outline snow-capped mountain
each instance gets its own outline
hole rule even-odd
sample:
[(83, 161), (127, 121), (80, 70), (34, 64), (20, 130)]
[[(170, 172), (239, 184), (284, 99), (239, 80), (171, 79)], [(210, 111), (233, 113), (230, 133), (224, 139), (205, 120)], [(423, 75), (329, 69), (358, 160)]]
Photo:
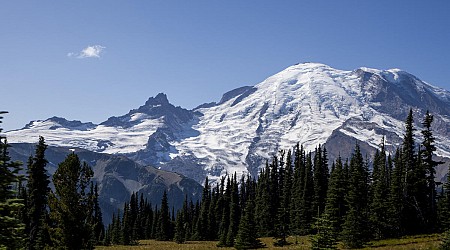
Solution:
[(120, 117), (114, 117), (98, 125), (89, 123), (71, 122), (58, 118), (32, 122), (22, 129), (6, 133), (10, 142), (37, 142), (37, 135), (43, 135), (50, 145), (79, 147), (98, 152), (124, 154), (139, 163), (153, 165), (162, 169), (179, 172), (200, 182), (207, 176), (214, 180), (220, 175), (236, 172), (240, 174), (248, 172), (255, 174), (264, 161), (278, 150), (291, 148), (298, 142), (304, 145), (307, 151), (312, 150), (319, 144), (325, 144), (331, 157), (349, 154), (357, 139), (367, 153), (371, 153), (380, 143), (382, 136), (386, 136), (387, 145), (392, 149), (400, 143), (404, 129), (404, 121), (410, 108), (414, 110), (418, 137), (420, 138), (420, 123), (427, 109), (433, 114), (435, 119), (433, 126), (438, 156), (450, 159), (450, 92), (433, 86), (404, 71), (398, 69), (382, 70), (362, 68), (351, 71), (338, 70), (323, 64), (313, 63), (304, 63), (289, 67), (254, 86), (242, 87), (226, 93), (218, 103), (203, 104), (191, 111), (171, 105), (163, 93), (151, 98), (145, 105)]

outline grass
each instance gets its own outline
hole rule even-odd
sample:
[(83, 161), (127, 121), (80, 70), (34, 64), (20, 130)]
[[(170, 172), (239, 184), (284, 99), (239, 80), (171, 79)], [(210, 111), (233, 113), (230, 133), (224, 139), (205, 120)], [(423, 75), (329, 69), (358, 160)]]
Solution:
[[(430, 235), (422, 235), (399, 238), (400, 239), (389, 239), (370, 242), (368, 246), (363, 249), (390, 250), (403, 250), (438, 249), (441, 242), (441, 235), (437, 234)], [(102, 246), (97, 247), (96, 249), (110, 250), (141, 249), (150, 249), (173, 250), (177, 249), (188, 250), (213, 249), (221, 249), (226, 250), (235, 248), (220, 248), (216, 247), (217, 241), (190, 241), (184, 244), (178, 244), (174, 242), (167, 241), (169, 242), (150, 240), (141, 240), (137, 246), (110, 246), (106, 247)], [(297, 237), (289, 237), (287, 241), (293, 244), (283, 247), (273, 247), (273, 238), (267, 237), (261, 239), (262, 242), (266, 244), (266, 249), (310, 249), (310, 242), (308, 236), (301, 236)], [(343, 249), (341, 245), (339, 245), (339, 249)], [(297, 244), (294, 243), (297, 239)]]

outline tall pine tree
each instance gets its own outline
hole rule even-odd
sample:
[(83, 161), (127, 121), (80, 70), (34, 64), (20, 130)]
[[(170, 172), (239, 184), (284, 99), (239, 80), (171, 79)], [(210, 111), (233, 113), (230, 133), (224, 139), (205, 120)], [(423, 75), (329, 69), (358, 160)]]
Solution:
[(437, 224), (437, 208), (436, 201), (437, 197), (436, 190), (435, 177), (436, 171), (435, 169), (438, 165), (444, 163), (433, 160), (433, 153), (437, 150), (434, 144), (435, 140), (432, 132), (431, 127), (433, 120), (433, 116), (427, 111), (424, 119), (422, 123), (424, 128), (421, 132), (423, 136), (421, 157), (422, 155), (422, 163), (427, 175), (427, 192), (426, 194), (428, 199), (427, 206), (426, 217), (427, 221), (427, 227), (430, 232), (435, 231)]
[(46, 166), (48, 162), (45, 157), (45, 152), (47, 148), (44, 138), (40, 135), (39, 140), (38, 145), (37, 143), (34, 157), (30, 157), (27, 167), (28, 167), (27, 174), (28, 172), (27, 193), (28, 191), (27, 205), (29, 224), (28, 244), (27, 244), (29, 249), (42, 249), (50, 243), (49, 239), (47, 224), (46, 225), (48, 214), (48, 194), (50, 190), (49, 185), (49, 177), (46, 172)]
[(344, 224), (343, 223), (342, 240), (346, 246), (352, 248), (361, 248), (369, 239), (368, 230), (369, 226), (368, 219), (368, 196), (369, 186), (368, 182), (369, 176), (368, 169), (366, 169), (364, 161), (360, 151), (359, 145), (357, 144), (350, 161), (350, 168), (349, 172), (350, 176), (349, 189), (346, 199), (348, 206), (348, 210)]
[(166, 241), (170, 240), (173, 238), (171, 230), (171, 223), (170, 219), (169, 212), (168, 200), (166, 191), (164, 191), (162, 199), (161, 204), (160, 214), (158, 224), (158, 230), (156, 234), (156, 238), (157, 240)]
[(388, 166), (387, 164), (384, 138), (383, 138), (380, 146), (380, 150), (377, 150), (373, 162), (371, 202), (370, 207), (371, 211), (370, 216), (370, 220), (373, 234), (376, 239), (381, 239), (390, 236), (392, 229), (389, 223), (389, 218), (386, 212), (390, 209), (389, 198)]
[(235, 249), (254, 249), (263, 248), (264, 244), (258, 239), (256, 233), (255, 235), (256, 227), (254, 213), (254, 204), (253, 200), (249, 200), (246, 205), (241, 219), (239, 223), (239, 227), (234, 245)]
[[(12, 186), (19, 183), (19, 172), (21, 163), (17, 162), (12, 162), (9, 156), (8, 149), (9, 145), (5, 136), (0, 135), (0, 248), (13, 249), (17, 249), (23, 244), (21, 244), (24, 237), (24, 231), (25, 225), (20, 222), (19, 212), (23, 205), (23, 201), (17, 198), (16, 190)], [(4, 111), (0, 111), (0, 115), (8, 113)], [(0, 124), (3, 117), (0, 116)], [(2, 130), (0, 127), (0, 134)]]
[(88, 224), (90, 214), (89, 213), (91, 204), (88, 192), (89, 184), (93, 173), (91, 169), (85, 162), (81, 163), (79, 158), (74, 152), (67, 156), (65, 160), (59, 164), (57, 169), (53, 176), (53, 181), (56, 191), (51, 193), (49, 198), (50, 212), (50, 216), (54, 224), (51, 233), (53, 244), (54, 246), (63, 247), (67, 249), (78, 249), (91, 248), (91, 225)]

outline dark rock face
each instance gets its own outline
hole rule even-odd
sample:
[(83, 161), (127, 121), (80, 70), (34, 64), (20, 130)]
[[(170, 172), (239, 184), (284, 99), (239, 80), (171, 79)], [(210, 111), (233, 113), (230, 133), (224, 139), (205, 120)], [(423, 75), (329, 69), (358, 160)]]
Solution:
[(159, 93), (156, 97), (152, 97), (147, 100), (145, 104), (137, 109), (130, 110), (128, 114), (118, 117), (111, 117), (106, 121), (100, 124), (101, 125), (115, 127), (129, 128), (141, 122), (141, 120), (137, 119), (133, 120), (131, 115), (139, 113), (145, 114), (147, 119), (154, 119), (163, 118), (165, 123), (169, 125), (174, 125), (177, 123), (182, 123), (187, 122), (194, 117), (193, 112), (170, 104), (165, 94)]

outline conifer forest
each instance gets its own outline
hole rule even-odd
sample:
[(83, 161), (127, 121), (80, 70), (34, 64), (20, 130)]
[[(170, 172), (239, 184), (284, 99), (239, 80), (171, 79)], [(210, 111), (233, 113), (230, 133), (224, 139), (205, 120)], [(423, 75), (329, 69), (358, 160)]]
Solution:
[(238, 249), (265, 248), (259, 237), (272, 237), (274, 246), (284, 246), (288, 244), (287, 237), (309, 235), (312, 249), (335, 249), (339, 243), (346, 248), (362, 248), (371, 240), (395, 238), (412, 235), (443, 233), (442, 249), (450, 249), (450, 176), (444, 184), (435, 181), (435, 169), (441, 162), (435, 160), (433, 153), (436, 149), (432, 130), (433, 116), (428, 112), (422, 120), (423, 129), (418, 134), (413, 124), (413, 114), (411, 110), (405, 121), (403, 142), (393, 154), (387, 152), (384, 138), (380, 138), (379, 148), (373, 156), (363, 155), (357, 142), (351, 155), (342, 155), (330, 163), (326, 148), (319, 144), (313, 152), (306, 152), (301, 144), (292, 145), (292, 148), (274, 152), (272, 158), (267, 160), (257, 176), (230, 174), (222, 177), (216, 184), (205, 179), (201, 201), (193, 201), (185, 198), (182, 208), (177, 210), (169, 204), (166, 191), (162, 196), (160, 206), (152, 205), (143, 193), (133, 193), (122, 209), (115, 212), (109, 225), (103, 225), (102, 213), (98, 201), (98, 185), (92, 180), (93, 172), (87, 163), (81, 161), (75, 153), (69, 154), (50, 179), (46, 169), (47, 161), (45, 155), (47, 146), (44, 138), (40, 137), (33, 154), (23, 166), (9, 157), (7, 137), (0, 138), (0, 249), (91, 249), (99, 245), (136, 245), (141, 240), (175, 241), (182, 248), (186, 241), (217, 241), (217, 247), (234, 247)]

